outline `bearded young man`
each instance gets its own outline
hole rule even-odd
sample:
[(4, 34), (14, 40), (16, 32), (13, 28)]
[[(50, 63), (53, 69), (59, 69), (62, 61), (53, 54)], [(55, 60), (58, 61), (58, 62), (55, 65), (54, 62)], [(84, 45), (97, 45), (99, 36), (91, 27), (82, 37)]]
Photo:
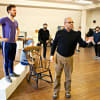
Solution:
[(4, 65), (5, 77), (6, 81), (11, 83), (12, 81), (11, 77), (15, 77), (19, 76), (17, 74), (13, 72), (13, 63), (15, 58), (16, 52), (16, 42), (18, 38), (19, 32), (18, 23), (14, 18), (16, 15), (16, 6), (14, 5), (10, 5), (7, 7), (8, 17), (4, 17), (0, 19), (0, 23), (2, 26), (2, 34), (3, 34), (1, 38), (0, 36), (0, 40), (2, 41), (3, 61)]

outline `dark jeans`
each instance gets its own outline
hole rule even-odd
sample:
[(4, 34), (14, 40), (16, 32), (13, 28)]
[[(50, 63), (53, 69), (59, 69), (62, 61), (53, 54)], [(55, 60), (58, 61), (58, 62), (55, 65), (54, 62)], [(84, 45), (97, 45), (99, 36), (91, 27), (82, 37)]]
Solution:
[[(9, 74), (13, 74), (13, 63), (15, 58), (16, 52), (16, 45), (17, 47), (16, 43), (12, 43), (2, 42), (2, 46), (3, 60), (4, 66), (5, 76), (9, 76)], [(9, 70), (9, 71), (8, 72), (8, 70)]]
[(96, 43), (95, 48), (95, 52), (96, 56), (100, 57), (100, 45), (97, 45)]
[(46, 42), (40, 42), (40, 45), (43, 44), (43, 57), (46, 58), (46, 56), (47, 46)]

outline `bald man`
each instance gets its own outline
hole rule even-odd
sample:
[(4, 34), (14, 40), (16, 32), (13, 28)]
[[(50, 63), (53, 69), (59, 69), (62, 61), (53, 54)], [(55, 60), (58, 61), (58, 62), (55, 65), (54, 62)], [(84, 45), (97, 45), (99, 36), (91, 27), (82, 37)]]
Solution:
[(73, 31), (73, 23), (74, 23), (72, 19), (73, 18), (65, 18), (64, 23), (64, 30), (61, 30), (57, 32), (52, 46), (51, 52), (51, 56), (50, 58), (52, 62), (53, 58), (56, 48), (57, 48), (56, 62), (55, 67), (55, 77), (54, 90), (53, 99), (57, 99), (59, 95), (61, 76), (63, 70), (64, 68), (65, 76), (65, 94), (66, 98), (70, 98), (71, 96), (70, 91), (71, 93), (71, 74), (73, 70), (73, 57), (74, 53), (77, 43), (81, 44), (80, 45), (80, 46), (85, 47), (88, 45), (85, 41), (83, 41), (79, 32), (77, 32)]

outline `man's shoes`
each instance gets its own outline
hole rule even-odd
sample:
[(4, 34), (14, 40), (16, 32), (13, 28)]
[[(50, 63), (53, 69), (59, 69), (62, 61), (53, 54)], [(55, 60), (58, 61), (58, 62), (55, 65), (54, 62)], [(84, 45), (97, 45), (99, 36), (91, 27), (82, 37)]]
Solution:
[(10, 74), (10, 77), (17, 77), (21, 76), (13, 72), (13, 74)]
[(100, 61), (100, 57), (98, 57), (97, 60)]
[(10, 77), (11, 76), (6, 76), (5, 79), (7, 82), (12, 83), (12, 81)]
[(81, 52), (79, 51), (81, 50), (76, 50), (77, 53)]
[(93, 59), (100, 61), (100, 57), (99, 56), (95, 56)]
[(53, 94), (53, 99), (57, 99), (58, 98), (58, 94), (56, 93)]
[(46, 60), (45, 56), (44, 58), (43, 56), (43, 60)]
[(96, 56), (92, 59), (98, 60), (98, 58), (100, 57)]
[(71, 96), (70, 92), (66, 92), (66, 95), (65, 93), (66, 98), (71, 98)]

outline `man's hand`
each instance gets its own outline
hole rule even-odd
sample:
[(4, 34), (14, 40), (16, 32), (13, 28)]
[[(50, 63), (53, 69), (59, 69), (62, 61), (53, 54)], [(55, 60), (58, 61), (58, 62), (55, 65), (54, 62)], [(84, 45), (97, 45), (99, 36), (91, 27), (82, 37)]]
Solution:
[(18, 37), (17, 38), (16, 36), (15, 41), (18, 41)]
[(7, 42), (8, 40), (8, 38), (4, 38), (0, 37), (0, 41), (2, 41)]
[(100, 45), (100, 42), (96, 43)]
[(0, 36), (0, 41), (3, 41), (1, 39), (3, 38)]
[(88, 43), (93, 42), (94, 38), (93, 37), (89, 37), (88, 41), (85, 41)]
[(17, 35), (16, 33), (15, 41), (18, 41), (19, 32), (20, 32), (19, 28), (15, 29), (17, 30)]
[(45, 42), (48, 43), (50, 41), (48, 40)]
[(54, 56), (50, 56), (50, 62), (54, 62)]
[(38, 41), (38, 44), (40, 44), (40, 41)]

